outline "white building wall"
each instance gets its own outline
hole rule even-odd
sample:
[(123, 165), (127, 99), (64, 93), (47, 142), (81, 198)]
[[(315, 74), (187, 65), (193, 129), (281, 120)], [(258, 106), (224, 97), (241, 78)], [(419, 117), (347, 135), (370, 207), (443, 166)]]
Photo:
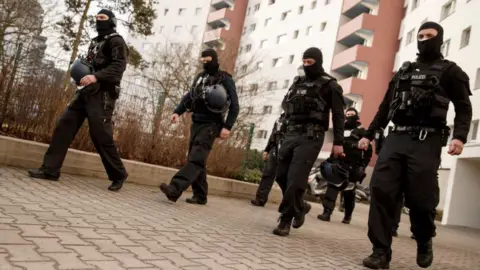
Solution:
[[(272, 106), (271, 114), (264, 115), (261, 122), (256, 124), (256, 133), (251, 147), (260, 150), (264, 148), (275, 121), (281, 113), (281, 102), (288, 89), (297, 73), (297, 68), (301, 65), (303, 52), (308, 48), (313, 46), (322, 49), (324, 60), (323, 66), (328, 73), (331, 66), (338, 29), (341, 10), (343, 2), (338, 0), (333, 1), (289, 0), (278, 0), (273, 4), (269, 5), (270, 0), (251, 0), (248, 5), (246, 19), (244, 25), (246, 30), (241, 40), (240, 59), (248, 59), (253, 56), (264, 64), (256, 76), (249, 77), (252, 83), (257, 82), (264, 87), (268, 87), (268, 82), (276, 82), (278, 86), (271, 90), (259, 89), (260, 93), (252, 105), (255, 107), (255, 113), (263, 113), (263, 106)], [(282, 57), (282, 64), (274, 67), (273, 60)], [(262, 138), (257, 138), (258, 132), (263, 130), (267, 132)], [(276, 42), (280, 35), (285, 35), (280, 43)], [(286, 18), (282, 20), (283, 13), (290, 11)], [(251, 50), (247, 52), (247, 45), (251, 45)], [(316, 6), (312, 9), (312, 2), (316, 2)], [(303, 6), (303, 11), (300, 15), (300, 6)], [(290, 62), (290, 55), (293, 55), (293, 62)], [(298, 36), (294, 38), (295, 33), (298, 29)], [(255, 28), (252, 32), (252, 24), (255, 24)], [(271, 19), (267, 26), (266, 19)], [(265, 39), (265, 46), (260, 47)], [(242, 104), (243, 108), (249, 104)], [(287, 79), (289, 84), (284, 84)]]
[[(402, 39), (399, 51), (397, 54), (395, 64), (395, 71), (399, 68), (404, 61), (414, 61), (417, 53), (417, 48), (416, 35), (421, 24), (426, 20), (440, 23), (444, 29), (444, 40), (448, 45), (444, 46), (444, 55), (446, 59), (456, 62), (466, 73), (470, 78), (470, 85), (472, 92), (471, 100), (473, 109), (473, 115), (468, 144), (474, 143), (480, 141), (480, 135), (478, 125), (480, 117), (480, 74), (480, 54), (478, 54), (478, 48), (480, 48), (480, 21), (478, 18), (478, 10), (480, 10), (480, 1), (470, 0), (407, 0), (408, 4), (407, 11), (398, 37)], [(443, 151), (441, 168), (446, 169), (450, 169), (455, 158), (447, 154), (448, 150), (446, 146)], [(455, 114), (452, 103), (448, 115), (448, 125), (453, 128), (453, 121)], [(445, 9), (449, 4), (454, 5), (453, 12), (448, 16), (443, 16)], [(466, 46), (465, 44), (465, 34), (464, 30), (470, 27), (470, 37)], [(412, 10), (415, 5), (416, 1), (419, 5)]]

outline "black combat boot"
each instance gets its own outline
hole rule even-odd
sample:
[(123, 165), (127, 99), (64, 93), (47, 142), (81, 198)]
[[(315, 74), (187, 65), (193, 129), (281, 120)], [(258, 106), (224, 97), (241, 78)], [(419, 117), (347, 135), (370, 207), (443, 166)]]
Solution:
[(371, 255), (363, 260), (363, 265), (368, 268), (373, 269), (389, 269), (389, 263), (391, 260), (391, 252), (373, 252)]
[(207, 199), (201, 199), (198, 197), (194, 195), (190, 198), (188, 198), (187, 197), (186, 202), (190, 204), (194, 204), (205, 205), (207, 203)]
[(124, 179), (118, 180), (113, 180), (111, 185), (108, 188), (108, 190), (113, 191), (119, 191), (123, 186), (123, 184), (127, 178), (127, 177), (122, 178)]
[(302, 211), (298, 217), (295, 217), (293, 222), (292, 227), (296, 229), (300, 228), (304, 223), (306, 214), (308, 214), (311, 209), (312, 208), (310, 204), (306, 202), (304, 202), (304, 207), (302, 210)]
[(55, 175), (47, 173), (44, 170), (40, 169), (29, 169), (28, 172), (29, 176), (34, 178), (41, 179), (56, 181), (58, 181), (59, 177), (59, 174)]
[(331, 213), (333, 213), (329, 210), (327, 209), (326, 208), (322, 214), (317, 216), (317, 218), (323, 221), (329, 222), (330, 221)]
[(349, 215), (345, 215), (343, 221), (342, 219), (342, 223), (346, 224), (350, 224), (351, 220), (351, 216), (352, 218), (351, 214)]
[(433, 260), (433, 256), (432, 239), (428, 241), (423, 243), (417, 243), (417, 265), (422, 268), (427, 268), (432, 265)]
[(179, 196), (177, 195), (177, 191), (175, 187), (174, 186), (163, 183), (160, 186), (161, 191), (166, 195), (167, 199), (173, 202), (175, 202), (178, 200)]
[(292, 218), (289, 218), (282, 215), (282, 216), (279, 217), (279, 223), (277, 227), (273, 230), (273, 234), (280, 236), (285, 236), (289, 235), (291, 224), (292, 226)]
[(264, 203), (257, 199), (253, 200), (250, 201), (252, 205), (262, 207), (264, 207), (266, 203)]

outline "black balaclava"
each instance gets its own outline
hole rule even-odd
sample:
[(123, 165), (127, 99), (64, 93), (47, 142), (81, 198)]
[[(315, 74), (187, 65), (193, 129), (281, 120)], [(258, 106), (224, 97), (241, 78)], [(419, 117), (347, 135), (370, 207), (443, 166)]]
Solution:
[(116, 26), (114, 19), (115, 17), (114, 13), (112, 11), (105, 9), (103, 9), (99, 11), (97, 15), (100, 14), (108, 15), (109, 19), (105, 21), (96, 20), (96, 29), (99, 35), (100, 36), (107, 35), (112, 33), (115, 32)]
[(307, 78), (312, 79), (316, 79), (324, 73), (324, 70), (322, 66), (323, 62), (323, 55), (319, 48), (313, 47), (311, 47), (305, 51), (303, 55), (303, 59), (308, 59), (310, 58), (315, 60), (314, 64), (310, 66), (303, 66), (304, 71)]
[(434, 22), (425, 22), (419, 29), (418, 33), (422, 30), (431, 28), (437, 30), (438, 34), (434, 37), (430, 39), (422, 41), (417, 41), (417, 45), (419, 53), (417, 54), (418, 60), (423, 61), (432, 61), (444, 58), (441, 52), (441, 47), (443, 43), (443, 38), (444, 32), (442, 26)]
[(359, 120), (358, 112), (355, 108), (351, 107), (346, 110), (346, 112), (352, 111), (356, 113), (355, 114), (354, 116), (350, 116), (346, 117), (345, 128), (349, 129), (353, 129), (357, 127)]
[(219, 69), (219, 65), (217, 52), (213, 49), (206, 49), (201, 53), (201, 57), (206, 57), (210, 56), (212, 59), (212, 60), (203, 64), (203, 69), (204, 67), (205, 72), (211, 75), (216, 73)]

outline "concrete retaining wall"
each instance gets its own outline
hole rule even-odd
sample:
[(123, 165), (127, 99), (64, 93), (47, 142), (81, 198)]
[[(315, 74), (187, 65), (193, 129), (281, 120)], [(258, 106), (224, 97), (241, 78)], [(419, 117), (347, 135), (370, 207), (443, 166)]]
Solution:
[[(40, 166), (42, 162), (44, 153), (46, 152), (48, 145), (40, 143), (8, 137), (0, 136), (0, 164), (10, 166), (25, 168), (36, 168)], [(69, 149), (67, 156), (62, 169), (62, 173), (86, 176), (104, 179), (108, 179), (98, 154)], [(168, 183), (177, 170), (169, 168), (128, 160), (123, 160), (129, 174), (127, 182), (137, 183), (145, 185), (158, 186), (162, 183)], [(258, 185), (250, 183), (213, 176), (208, 176), (209, 190), (209, 194), (234, 197), (239, 198), (254, 199)], [(273, 188), (269, 197), (269, 202), (280, 203), (282, 196), (281, 191), (277, 188)]]

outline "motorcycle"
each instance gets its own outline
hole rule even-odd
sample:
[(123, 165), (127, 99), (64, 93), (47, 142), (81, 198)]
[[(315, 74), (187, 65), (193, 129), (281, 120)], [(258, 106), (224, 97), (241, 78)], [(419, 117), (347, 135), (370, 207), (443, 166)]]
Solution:
[[(308, 195), (314, 196), (323, 201), (324, 195), (325, 195), (328, 184), (322, 176), (320, 171), (320, 167), (313, 167), (309, 175), (308, 181), (307, 192)], [(369, 187), (365, 185), (359, 184), (361, 183), (356, 183), (356, 187), (355, 191), (356, 201), (359, 202), (365, 201), (370, 202), (370, 194)]]

